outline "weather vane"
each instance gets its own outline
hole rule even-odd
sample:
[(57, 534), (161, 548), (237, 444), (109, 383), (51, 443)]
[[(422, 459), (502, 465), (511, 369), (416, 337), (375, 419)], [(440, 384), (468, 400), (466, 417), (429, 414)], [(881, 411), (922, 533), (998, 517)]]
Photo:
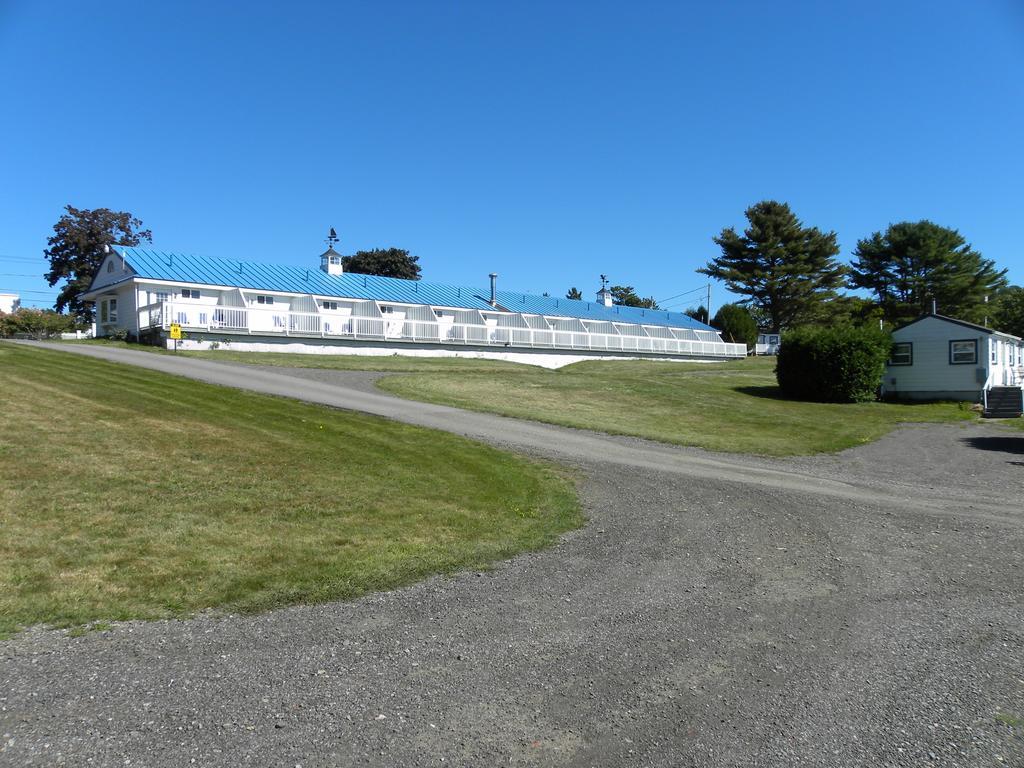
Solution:
[(329, 245), (329, 249), (333, 249), (333, 245), (339, 241), (339, 239), (334, 228), (330, 226), (328, 237), (325, 242)]

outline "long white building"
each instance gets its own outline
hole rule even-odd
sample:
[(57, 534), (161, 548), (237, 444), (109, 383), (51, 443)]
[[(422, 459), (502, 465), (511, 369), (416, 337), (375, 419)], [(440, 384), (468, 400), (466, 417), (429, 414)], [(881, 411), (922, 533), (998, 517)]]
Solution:
[(745, 357), (746, 345), (725, 343), (716, 330), (681, 313), (612, 305), (610, 292), (601, 290), (596, 301), (578, 301), (497, 289), (493, 276), (490, 290), (343, 272), (341, 256), (330, 247), (311, 268), (185, 255), (134, 247), (112, 247), (84, 298), (95, 303), (97, 336), (108, 336), (119, 331), (170, 346), (171, 324), (181, 327), (185, 349), (224, 348), (257, 351), (288, 351), (330, 354), (368, 354), (451, 355), (499, 358), (555, 367), (588, 358), (632, 357), (710, 360)]

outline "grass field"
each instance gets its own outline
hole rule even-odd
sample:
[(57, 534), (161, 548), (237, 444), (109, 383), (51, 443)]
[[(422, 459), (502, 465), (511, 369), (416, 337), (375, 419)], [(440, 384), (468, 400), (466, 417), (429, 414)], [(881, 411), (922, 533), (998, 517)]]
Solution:
[(399, 374), (382, 379), (379, 387), (398, 396), (539, 421), (716, 450), (780, 456), (833, 452), (875, 440), (903, 422), (950, 422), (976, 418), (967, 406), (955, 403), (903, 404), (886, 403), (822, 404), (781, 399), (775, 380), (773, 356), (715, 364), (644, 361), (595, 361), (576, 364), (554, 371), (518, 364), (462, 358), (428, 358), (339, 356), (219, 351), (182, 353), (207, 359), (266, 365), (378, 371)]
[(404, 584), (431, 574), (480, 567), (520, 551), (542, 547), (582, 521), (572, 481), (557, 469), (451, 435), (286, 400), (256, 395), (66, 354), (0, 343), (0, 634), (30, 625), (72, 626), (114, 620), (182, 616), (211, 606), (249, 612), (287, 604), (345, 598)]
[(265, 366), (403, 373), (408, 372), (444, 372), (503, 371), (509, 373), (530, 372), (531, 366), (501, 361), (470, 358), (412, 357), (395, 355), (379, 356), (353, 355), (326, 355), (270, 352), (247, 352), (222, 349), (211, 351), (182, 351), (177, 353), (158, 347), (99, 339), (61, 342), (70, 345), (85, 345), (120, 348), (164, 354), (172, 354), (224, 362), (233, 362)]
[(715, 450), (781, 456), (836, 451), (873, 441), (903, 422), (945, 422), (976, 418), (968, 408), (957, 403), (911, 404), (868, 403), (856, 404), (821, 404), (781, 399), (774, 377), (774, 358), (763, 357), (718, 364), (677, 363), (646, 361), (601, 361), (580, 363), (555, 371), (528, 368), (510, 373), (492, 371), (484, 375), (470, 372), (401, 375), (382, 379), (380, 387), (399, 396), (510, 416)]

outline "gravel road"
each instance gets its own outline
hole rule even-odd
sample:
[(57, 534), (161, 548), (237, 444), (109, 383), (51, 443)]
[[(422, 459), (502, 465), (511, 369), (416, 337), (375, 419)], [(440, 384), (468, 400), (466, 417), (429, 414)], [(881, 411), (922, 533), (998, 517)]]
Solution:
[(279, 766), (391, 765), (722, 766), (1024, 766), (1024, 433), (989, 424), (908, 427), (866, 447), (833, 456), (782, 460), (712, 454), (396, 400), (372, 389), (372, 377), (325, 371), (267, 370), (91, 347), (87, 353), (273, 394), (286, 394), (456, 431), (579, 467), (589, 523), (548, 551), (517, 557), (486, 573), (467, 573), (345, 603), (295, 607), (252, 617), (205, 614), (190, 620), (124, 624), (75, 639), (57, 631), (29, 630), (0, 645), (0, 765)]

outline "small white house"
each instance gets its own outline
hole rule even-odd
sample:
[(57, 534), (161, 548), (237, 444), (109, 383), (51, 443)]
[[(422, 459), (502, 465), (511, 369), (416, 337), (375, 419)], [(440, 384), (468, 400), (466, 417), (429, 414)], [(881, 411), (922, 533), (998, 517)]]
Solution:
[(779, 349), (781, 338), (780, 334), (776, 333), (760, 333), (757, 338), (755, 349), (755, 355), (777, 355)]
[(930, 313), (897, 329), (892, 334), (893, 344), (882, 385), (883, 395), (897, 399), (920, 400), (955, 400), (987, 403), (994, 390), (1019, 389), (1024, 385), (1024, 341), (1017, 337), (975, 324)]
[(20, 308), (20, 295), (13, 293), (0, 293), (0, 313), (9, 314)]

